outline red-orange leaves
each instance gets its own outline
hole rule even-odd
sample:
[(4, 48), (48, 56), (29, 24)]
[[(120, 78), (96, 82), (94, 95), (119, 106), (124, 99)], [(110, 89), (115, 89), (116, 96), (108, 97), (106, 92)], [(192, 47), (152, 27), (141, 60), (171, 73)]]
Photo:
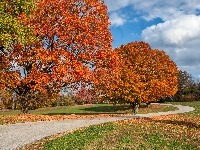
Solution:
[[(108, 20), (107, 10), (103, 0), (61, 0), (40, 0), (36, 1), (37, 7), (30, 16), (26, 16), (26, 14), (20, 14), (20, 21), (26, 26), (30, 27), (38, 40), (31, 43), (27, 43), (22, 46), (17, 42), (10, 44), (9, 49), (11, 53), (6, 57), (4, 57), (4, 62), (11, 65), (15, 64), (21, 71), (21, 74), (12, 72), (13, 75), (20, 75), (19, 79), (13, 80), (11, 78), (2, 80), (0, 84), (5, 81), (11, 80), (12, 84), (7, 84), (7, 88), (12, 88), (19, 95), (41, 90), (43, 91), (54, 92), (58, 93), (62, 86), (68, 86), (75, 85), (79, 82), (87, 82), (90, 80), (94, 81), (97, 76), (90, 77), (91, 72), (96, 68), (100, 69), (103, 67), (110, 67), (109, 58), (112, 47), (111, 45), (112, 39), (110, 30), (108, 28), (109, 23)], [(14, 86), (17, 82), (18, 87)], [(49, 87), (52, 90), (48, 90)]]
[[(89, 70), (86, 70), (88, 65), (92, 65), (96, 67), (99, 67), (98, 63), (103, 60), (108, 59), (107, 54), (111, 49), (111, 44), (112, 40), (110, 30), (108, 29), (109, 21), (108, 23), (107, 9), (105, 5), (103, 0), (98, 1), (96, 0), (84, 0), (80, 1), (74, 0), (70, 1), (64, 0), (48, 0), (48, 2), (41, 0), (38, 3), (38, 8), (29, 20), (30, 24), (38, 35), (43, 41), (43, 48), (52, 53), (54, 53), (55, 62), (61, 65), (66, 68), (66, 72), (71, 73), (80, 74), (83, 78), (84, 74), (88, 75)], [(65, 52), (70, 52), (70, 56), (68, 53)], [(59, 54), (55, 54), (56, 51)], [(58, 60), (62, 58), (62, 61)]]

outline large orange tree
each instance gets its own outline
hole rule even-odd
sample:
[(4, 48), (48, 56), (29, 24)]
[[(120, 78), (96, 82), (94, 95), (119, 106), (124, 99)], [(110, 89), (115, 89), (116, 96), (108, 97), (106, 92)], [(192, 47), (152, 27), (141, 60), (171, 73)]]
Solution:
[(1, 53), (1, 63), (2, 67), (1, 72), (2, 79), (0, 80), (2, 87), (13, 90), (18, 96), (18, 101), (22, 108), (22, 112), (25, 113), (28, 111), (29, 101), (31, 98), (31, 94), (37, 91), (47, 92), (51, 95), (57, 95), (63, 86), (74, 86), (81, 82), (99, 82), (94, 78), (98, 77), (96, 73), (91, 74), (91, 72), (95, 72), (101, 68), (106, 68), (102, 73), (106, 72), (110, 66), (110, 57), (112, 54), (111, 44), (112, 40), (111, 33), (108, 28), (109, 24), (107, 12), (107, 8), (102, 0), (39, 0), (34, 2), (36, 3), (36, 8), (32, 13), (28, 15), (22, 12), (18, 14), (19, 23), (32, 29), (36, 40), (22, 44), (17, 40), (10, 41), (7, 48), (4, 48), (4, 53)]
[(118, 69), (120, 77), (120, 79), (116, 81), (112, 81), (106, 88), (104, 85), (104, 89), (107, 89), (107, 93), (102, 94), (103, 97), (106, 97), (112, 101), (116, 102), (117, 101), (121, 101), (130, 103), (133, 106), (134, 110), (136, 106), (142, 102), (147, 103), (158, 101), (160, 98), (164, 98), (169, 96), (173, 96), (177, 91), (178, 87), (177, 86), (177, 76), (178, 72), (176, 64), (172, 61), (171, 61), (169, 56), (163, 51), (157, 50), (153, 50), (150, 45), (144, 42), (132, 42), (115, 49), (119, 56), (121, 65)]

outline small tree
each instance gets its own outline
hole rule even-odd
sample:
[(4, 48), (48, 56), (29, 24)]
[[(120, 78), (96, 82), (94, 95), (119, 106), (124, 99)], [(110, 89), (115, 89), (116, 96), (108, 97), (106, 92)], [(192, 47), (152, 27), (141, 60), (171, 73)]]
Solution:
[(93, 103), (93, 97), (91, 93), (86, 87), (84, 84), (76, 94), (76, 102), (79, 104), (89, 104)]

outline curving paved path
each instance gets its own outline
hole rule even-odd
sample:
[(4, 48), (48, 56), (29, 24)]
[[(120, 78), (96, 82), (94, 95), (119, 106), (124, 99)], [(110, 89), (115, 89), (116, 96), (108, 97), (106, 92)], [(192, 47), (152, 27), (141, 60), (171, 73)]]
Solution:
[(160, 104), (163, 105), (168, 105), (173, 106), (178, 108), (180, 110), (172, 111), (155, 113), (143, 114), (139, 114), (132, 116), (122, 116), (118, 117), (102, 118), (96, 118), (88, 119), (90, 118), (79, 119), (75, 120), (71, 119), (60, 121), (52, 121), (34, 122), (20, 123), (8, 125), (0, 125), (0, 150), (15, 150), (26, 145), (27, 144), (34, 142), (43, 138), (57, 133), (64, 132), (70, 130), (75, 129), (86, 126), (98, 124), (112, 121), (128, 119), (142, 117), (157, 116), (164, 115), (181, 113), (188, 112), (195, 110), (193, 107), (179, 105), (165, 104)]

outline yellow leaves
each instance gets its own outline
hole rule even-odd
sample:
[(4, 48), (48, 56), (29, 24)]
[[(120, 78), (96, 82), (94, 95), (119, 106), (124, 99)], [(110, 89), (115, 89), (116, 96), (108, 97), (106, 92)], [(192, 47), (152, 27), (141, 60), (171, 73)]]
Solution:
[(0, 37), (1, 45), (4, 45), (7, 49), (11, 43), (15, 40), (17, 40), (19, 44), (24, 44), (32, 42), (35, 38), (32, 33), (32, 29), (28, 26), (24, 25), (25, 20), (23, 20), (21, 19), (26, 17), (24, 17), (25, 15), (27, 16), (33, 11), (35, 7), (35, 3), (33, 0), (21, 1), (14, 0), (13, 2), (7, 1), (9, 0), (4, 0), (0, 5), (1, 12), (0, 25), (1, 31)]

